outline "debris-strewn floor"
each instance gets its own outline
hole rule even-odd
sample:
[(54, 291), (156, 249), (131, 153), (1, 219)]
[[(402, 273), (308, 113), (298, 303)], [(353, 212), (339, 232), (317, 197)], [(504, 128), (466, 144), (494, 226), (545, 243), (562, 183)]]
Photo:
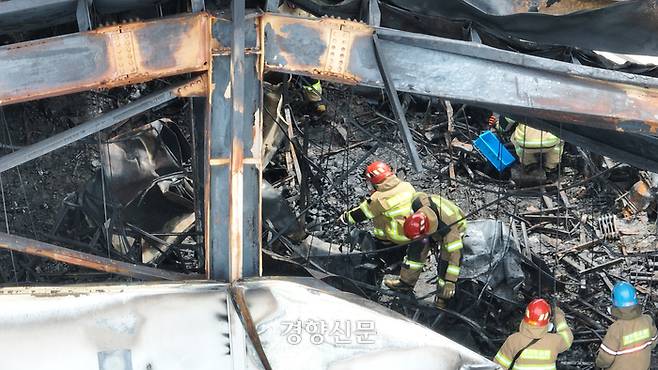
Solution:
[[(356, 205), (371, 192), (361, 175), (364, 165), (375, 159), (385, 160), (395, 168), (399, 176), (411, 182), (418, 190), (438, 194), (455, 201), (468, 215), (469, 220), (490, 218), (503, 221), (510, 228), (516, 249), (534, 263), (524, 265), (526, 279), (511, 302), (496, 297), (481, 283), (461, 281), (459, 291), (445, 315), (431, 308), (436, 272), (433, 259), (427, 266), (416, 289), (416, 298), (393, 296), (376, 284), (351, 289), (367, 295), (463, 343), (492, 356), (509, 333), (518, 328), (523, 306), (533, 297), (540, 296), (555, 301), (565, 310), (576, 337), (574, 347), (560, 358), (560, 368), (593, 368), (593, 360), (600, 341), (611, 319), (607, 312), (611, 283), (621, 279), (637, 283), (642, 303), (649, 312), (656, 310), (653, 299), (657, 294), (653, 269), (657, 243), (655, 211), (642, 212), (625, 219), (621, 213), (630, 188), (638, 179), (638, 170), (603, 158), (567, 144), (559, 173), (545, 185), (519, 189), (510, 181), (509, 170), (499, 175), (469, 144), (487, 127), (487, 112), (455, 104), (453, 130), (447, 137), (448, 122), (445, 106), (439, 101), (416, 101), (403, 99), (409, 107), (407, 116), (426, 168), (422, 174), (412, 173), (392, 115), (377, 93), (358, 95), (348, 88), (325, 88), (329, 109), (324, 116), (305, 115), (301, 105), (295, 117), (304, 133), (298, 137), (300, 148), (309, 147), (297, 157), (308, 157), (313, 173), (300, 187), (291, 176), (285, 175), (276, 185), (283, 189), (298, 212), (309, 208), (304, 219), (312, 237), (339, 244), (334, 254), (355, 247), (355, 231), (336, 222), (341, 213)], [(380, 268), (378, 278), (385, 273), (397, 273), (394, 258), (379, 266), (376, 257), (369, 260)], [(286, 173), (286, 159), (282, 155), (268, 173)], [(537, 266), (544, 267), (543, 280), (538, 277)], [(498, 132), (509, 143), (509, 133)], [(357, 269), (363, 268), (364, 261), (359, 259)]]
[[(63, 208), (64, 200), (81, 192), (102, 166), (100, 151), (105, 145), (107, 137), (126, 131), (160, 117), (171, 118), (186, 131), (186, 106), (178, 102), (137, 117), (129, 119), (99, 134), (95, 134), (5, 172), (0, 178), (2, 191), (0, 214), (2, 221), (2, 231), (96, 254), (131, 261), (113, 252), (99, 237), (94, 243), (85, 235), (75, 235), (75, 231), (86, 222), (82, 220), (64, 220), (58, 231), (54, 229)], [(6, 154), (43, 140), (142, 97), (170, 83), (164, 80), (105, 91), (90, 92), (52, 98), (0, 108), (0, 151)], [(0, 284), (67, 283), (118, 280), (126, 280), (114, 275), (92, 271), (53, 261), (12, 253), (2, 250), (0, 254)]]
[[(625, 218), (622, 209), (628, 206), (631, 188), (640, 178), (640, 171), (567, 144), (559, 173), (544, 185), (520, 188), (512, 182), (509, 170), (499, 175), (472, 147), (472, 140), (488, 127), (489, 112), (465, 106), (403, 95), (402, 101), (426, 170), (416, 174), (409, 164), (393, 117), (380, 92), (328, 85), (324, 87), (328, 112), (322, 115), (311, 113), (298, 90), (292, 89), (284, 94), (297, 121), (290, 129), (295, 142), (296, 158), (286, 150), (279, 151), (263, 176), (280, 190), (301, 218), (311, 240), (330, 242), (327, 255), (343, 257), (332, 262), (312, 261), (289, 248), (301, 242), (284, 237), (283, 244), (269, 240), (275, 233), (265, 232), (264, 246), (278, 267), (266, 269), (275, 274), (312, 274), (341, 288), (366, 296), (491, 357), (509, 333), (517, 328), (525, 302), (538, 295), (555, 301), (565, 310), (576, 336), (574, 347), (560, 358), (561, 368), (591, 368), (596, 349), (611, 319), (607, 311), (610, 284), (622, 278), (637, 284), (643, 304), (650, 313), (656, 309), (653, 299), (658, 290), (654, 289), (657, 239), (655, 211), (651, 207)], [(444, 312), (433, 308), (436, 266), (432, 256), (415, 290), (415, 296), (397, 295), (381, 287), (381, 278), (397, 273), (404, 250), (396, 247), (383, 252), (363, 251), (363, 232), (338, 224), (338, 215), (356, 205), (372, 191), (361, 176), (364, 165), (377, 158), (388, 162), (418, 190), (438, 194), (456, 202), (468, 216), (469, 221), (484, 219), (500, 220), (506, 226), (506, 248), (514, 250), (526, 276), (521, 287), (507, 296), (500, 296), (487, 279), (460, 282), (458, 293)], [(58, 239), (51, 233), (64, 198), (82, 189), (102, 166), (99, 150), (99, 137), (93, 136), (5, 173), (2, 177), (3, 203), (1, 216), (9, 232), (105, 256), (110, 252), (103, 242), (89, 243), (89, 235), (77, 235), (79, 241)], [(141, 85), (131, 88), (81, 94), (3, 108), (0, 125), (2, 149), (5, 153), (45, 138), (148, 93), (159, 86)], [(49, 261), (0, 251), (0, 277), (3, 283), (51, 283), (105, 281), (116, 277)], [(103, 133), (105, 138), (135, 128), (159, 118), (171, 118), (189, 138), (188, 104), (176, 103), (137, 119), (125, 122)], [(200, 259), (199, 253), (184, 257), (186, 248), (176, 246), (177, 253), (161, 262), (177, 268), (176, 259)], [(499, 127), (498, 134), (508, 144), (510, 133)], [(191, 163), (184, 163), (184, 172), (190, 172)], [(292, 258), (297, 265), (281, 263)], [(450, 108), (454, 119), (447, 119)]]

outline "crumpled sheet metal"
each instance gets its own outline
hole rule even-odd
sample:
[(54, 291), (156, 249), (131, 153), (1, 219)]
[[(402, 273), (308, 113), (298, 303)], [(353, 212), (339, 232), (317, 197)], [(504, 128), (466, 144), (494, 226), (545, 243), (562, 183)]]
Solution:
[[(246, 339), (232, 336), (232, 325), (241, 325), (229, 296), (228, 285), (209, 282), (188, 282), (175, 284), (107, 285), (60, 287), (10, 288), (0, 289), (0, 352), (3, 370), (42, 369), (92, 370), (139, 369), (177, 370), (230, 369), (235, 363), (245, 362), (244, 369), (260, 369), (259, 360), (251, 345), (237, 349)], [(474, 352), (377, 304), (347, 293), (339, 292), (314, 279), (281, 278), (244, 281), (235, 285), (244, 291), (248, 307), (267, 356), (274, 369), (373, 369), (438, 370), (497, 369), (496, 365)], [(235, 358), (246, 350), (246, 359)], [(298, 344), (296, 335), (298, 322), (300, 327)], [(335, 327), (341, 331), (330, 333)], [(312, 343), (311, 332), (316, 334)]]
[(12, 288), (0, 289), (0, 305), (4, 308), (0, 312), (0, 354), (3, 370), (40, 369), (95, 370), (134, 369), (192, 369), (205, 370), (231, 368), (229, 351), (226, 284), (187, 282), (172, 284), (112, 285)]
[[(483, 369), (497, 369), (495, 365), (488, 360), (458, 344), (381, 306), (352, 294), (337, 291), (314, 279), (275, 279), (245, 282), (247, 300), (265, 351), (274, 369), (307, 369), (311, 368), (336, 370), (357, 369), (435, 369), (439, 370), (464, 369), (474, 366)], [(302, 323), (303, 328), (298, 345), (290, 345), (290, 336), (282, 335), (289, 324)], [(339, 327), (345, 330), (349, 322), (351, 329), (349, 334), (331, 333), (332, 329)], [(326, 325), (320, 332), (325, 332), (312, 338), (314, 322), (320, 327)], [(300, 285), (296, 281), (305, 281), (311, 285)]]
[(490, 286), (495, 294), (509, 300), (513, 299), (512, 292), (516, 290), (526, 277), (517, 258), (516, 248), (509, 227), (499, 220), (475, 220), (469, 222), (464, 238), (463, 258), (460, 277), (466, 279), (475, 279)]
[(179, 128), (170, 119), (162, 118), (110, 139), (107, 144), (102, 145), (103, 164), (106, 177), (112, 193), (121, 204), (125, 206), (129, 204), (156, 179), (182, 170), (182, 164), (191, 157), (191, 148)]
[[(516, 0), (495, 1), (483, 0), (382, 0), (382, 26), (397, 28), (403, 22), (415, 19), (419, 27), (425, 27), (429, 34), (437, 34), (433, 24), (445, 23), (451, 21), (463, 25), (473, 24), (476, 29), (491, 33), (499, 37), (530, 41), (542, 45), (560, 45), (592, 50), (598, 50), (629, 54), (650, 55), (658, 55), (658, 40), (655, 36), (658, 31), (658, 11), (654, 0), (631, 0), (618, 3), (604, 8), (556, 16), (548, 14), (532, 13), (509, 14), (510, 9), (495, 4), (507, 4)], [(393, 15), (392, 9), (403, 10)]]
[[(196, 222), (193, 205), (193, 187), (191, 181), (183, 169), (183, 164), (191, 158), (191, 147), (178, 127), (173, 121), (163, 118), (111, 138), (106, 144), (101, 145), (103, 171), (98, 171), (94, 179), (85, 185), (85, 189), (79, 196), (84, 214), (97, 225), (102, 225), (105, 219), (106, 208), (102, 205), (104, 200), (110, 202), (110, 208), (116, 208), (121, 214), (120, 221), (131, 223), (150, 233), (185, 233), (193, 227)], [(142, 258), (145, 263), (157, 262), (169, 248), (169, 244), (152, 246), (153, 241), (144, 239)], [(125, 254), (123, 243), (113, 239), (113, 245)], [(168, 243), (174, 242), (180, 237), (173, 235), (162, 237)], [(103, 187), (106, 186), (107, 195), (103, 197)], [(104, 185), (101, 175), (105, 177)]]

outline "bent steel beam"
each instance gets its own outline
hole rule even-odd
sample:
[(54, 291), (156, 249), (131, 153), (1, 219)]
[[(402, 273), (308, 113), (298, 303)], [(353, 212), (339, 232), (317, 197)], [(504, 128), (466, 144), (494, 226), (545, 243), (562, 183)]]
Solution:
[(179, 273), (171, 272), (161, 269), (119, 261), (69, 249), (43, 242), (14, 235), (4, 233), (0, 233), (0, 248), (28, 254), (36, 256), (48, 258), (61, 262), (105, 272), (147, 280), (182, 280), (199, 278), (199, 275), (188, 275)]
[(21, 43), (0, 47), (0, 105), (8, 104), (100, 88), (108, 88), (136, 83), (184, 73), (207, 70), (209, 61), (210, 17), (204, 13), (145, 22), (140, 22), (101, 28), (93, 31)]
[(0, 173), (51, 152), (123, 121), (127, 119), (179, 97), (200, 95), (205, 94), (206, 88), (205, 79), (200, 76), (188, 82), (166, 89), (123, 106), (70, 129), (52, 136), (37, 143), (24, 147), (19, 150), (0, 157)]
[[(500, 50), (478, 44), (387, 29), (377, 28), (383, 57), (392, 61), (389, 71), (397, 90), (440, 97), (451, 100), (489, 108), (496, 111), (620, 131), (654, 133), (658, 132), (658, 79), (577, 65)], [(373, 27), (360, 23), (330, 18), (306, 19), (265, 13), (262, 22), (266, 42), (265, 63), (268, 70), (300, 74), (336, 82), (384, 88), (383, 79), (378, 70), (372, 41)]]

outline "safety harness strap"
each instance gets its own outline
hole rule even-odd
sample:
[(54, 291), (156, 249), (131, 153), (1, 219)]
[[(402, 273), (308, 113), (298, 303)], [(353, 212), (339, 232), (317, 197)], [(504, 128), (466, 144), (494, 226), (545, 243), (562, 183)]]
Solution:
[(536, 338), (534, 339), (533, 339), (525, 346), (518, 351), (513, 358), (509, 366), (509, 369), (513, 369), (516, 362), (521, 355), (522, 352), (539, 341), (542, 338)]

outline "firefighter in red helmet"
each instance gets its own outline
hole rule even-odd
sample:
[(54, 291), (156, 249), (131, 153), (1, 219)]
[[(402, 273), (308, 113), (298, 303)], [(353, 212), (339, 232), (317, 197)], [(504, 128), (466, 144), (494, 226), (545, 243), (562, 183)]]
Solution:
[(410, 183), (400, 180), (393, 172), (389, 165), (381, 161), (376, 161), (367, 166), (364, 174), (366, 179), (371, 183), (375, 191), (357, 207), (350, 210), (341, 215), (340, 221), (346, 224), (355, 224), (370, 220), (373, 224), (372, 235), (382, 241), (388, 241), (398, 244), (404, 244), (410, 241), (404, 234), (403, 229), (404, 220), (411, 212), (411, 202), (415, 193), (415, 189)]
[[(543, 299), (535, 299), (528, 304), (518, 332), (513, 334), (508, 337), (494, 358), (494, 362), (498, 363), (503, 369), (518, 370), (524, 369), (555, 370), (557, 356), (570, 348), (573, 341), (573, 334), (566, 321), (564, 313), (560, 308), (556, 307), (552, 311), (549, 304)], [(553, 312), (553, 328), (550, 327), (551, 316)], [(556, 332), (550, 332), (552, 328)]]
[(388, 279), (384, 282), (389, 288), (397, 290), (412, 290), (420, 276), (432, 244), (440, 244), (440, 254), (438, 258), (438, 275), (437, 285), (439, 289), (435, 298), (435, 304), (439, 307), (445, 307), (448, 300), (454, 296), (456, 283), (460, 273), (462, 242), (462, 238), (466, 228), (466, 221), (462, 211), (454, 202), (437, 195), (429, 195), (425, 193), (417, 193), (412, 201), (412, 213), (405, 221), (404, 228), (405, 236), (414, 241), (408, 247), (399, 278), (395, 279)]

